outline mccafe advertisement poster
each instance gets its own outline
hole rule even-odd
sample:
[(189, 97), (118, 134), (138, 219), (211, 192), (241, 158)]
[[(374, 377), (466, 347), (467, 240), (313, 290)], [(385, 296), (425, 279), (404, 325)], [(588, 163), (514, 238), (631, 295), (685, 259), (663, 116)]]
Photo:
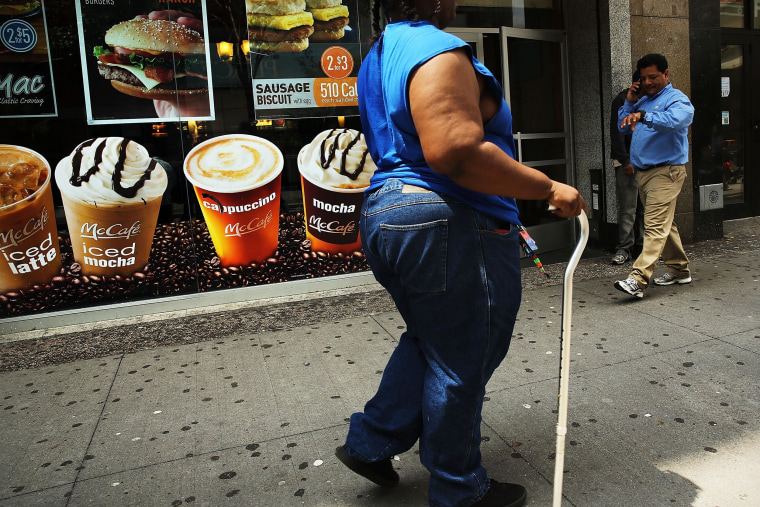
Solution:
[[(366, 146), (351, 129), (334, 129), (324, 132), (303, 148), (299, 164), (301, 172), (321, 181), (310, 191), (308, 212), (280, 207), (281, 175), (284, 159), (279, 147), (266, 139), (241, 134), (219, 135), (195, 146), (183, 160), (184, 171), (196, 191), (187, 197), (198, 202), (203, 216), (167, 221), (158, 217), (172, 202), (163, 202), (170, 176), (145, 145), (123, 137), (101, 137), (75, 142), (63, 158), (51, 159), (26, 147), (0, 144), (0, 318), (99, 305), (123, 301), (255, 286), (360, 272), (369, 270), (355, 225), (371, 166), (364, 155)], [(351, 190), (335, 188), (344, 176), (333, 169), (338, 168), (362, 177)], [(334, 153), (330, 171), (311, 163), (324, 146)], [(62, 197), (62, 211), (54, 207), (53, 190)], [(331, 183), (317, 176), (325, 171)]]
[[(296, 2), (282, 2), (276, 7), (282, 11), (259, 14), (266, 11), (254, 9), (256, 1), (246, 1), (247, 8), (255, 12), (247, 12), (255, 117), (259, 119), (271, 119), (340, 116), (355, 116), (359, 114), (356, 84), (361, 58), (357, 0), (334, 0), (326, 1), (306, 0), (306, 10), (298, 10)], [(274, 15), (278, 20), (277, 26), (271, 26), (270, 20)]]
[(117, 0), (99, 1), (77, 0), (76, 7), (88, 124), (154, 123), (157, 119), (178, 121), (215, 119), (205, 0), (188, 0), (168, 11), (166, 1), (154, 0)]
[(52, 69), (50, 58), (44, 4), (40, 1), (21, 2), (21, 5), (8, 5), (0, 16), (0, 117), (44, 117), (57, 116), (57, 109)]

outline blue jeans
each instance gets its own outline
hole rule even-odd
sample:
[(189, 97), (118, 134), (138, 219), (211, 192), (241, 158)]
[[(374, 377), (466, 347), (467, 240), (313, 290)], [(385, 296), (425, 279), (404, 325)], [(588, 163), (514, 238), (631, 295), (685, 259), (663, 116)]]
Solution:
[(381, 461), (409, 450), (419, 438), (420, 460), (430, 473), (429, 504), (435, 506), (469, 506), (484, 496), (489, 487), (489, 478), (481, 463), (480, 442), (481, 412), (486, 385), (494, 371), (507, 354), (521, 297), (518, 231), (515, 227), (485, 215), (456, 199), (403, 184), (400, 180), (392, 179), (365, 199), (360, 224), (364, 252), (376, 278), (389, 292), (406, 324), (406, 328), (384, 371), (377, 393), (366, 405), (363, 413), (353, 413), (345, 447), (350, 456), (365, 462)]

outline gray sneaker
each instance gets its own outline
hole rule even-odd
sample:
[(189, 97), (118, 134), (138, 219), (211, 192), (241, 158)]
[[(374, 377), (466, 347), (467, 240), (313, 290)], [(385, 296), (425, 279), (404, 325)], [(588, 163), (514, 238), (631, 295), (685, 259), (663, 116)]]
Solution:
[(617, 252), (611, 259), (611, 264), (614, 265), (621, 265), (628, 261), (629, 257), (626, 253), (622, 252)]
[(614, 285), (616, 289), (638, 298), (643, 298), (643, 290), (639, 286), (637, 281), (633, 278), (628, 278), (625, 280), (616, 281)]
[(662, 276), (653, 279), (654, 284), (661, 286), (665, 286), (675, 284), (686, 284), (691, 283), (692, 279), (690, 276), (680, 278), (673, 275), (669, 273), (666, 273)]

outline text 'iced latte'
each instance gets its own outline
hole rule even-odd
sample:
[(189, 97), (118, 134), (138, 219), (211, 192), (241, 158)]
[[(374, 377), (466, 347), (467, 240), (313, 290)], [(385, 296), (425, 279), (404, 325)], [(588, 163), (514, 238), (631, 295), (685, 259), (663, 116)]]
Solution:
[(358, 223), (365, 190), (369, 185), (376, 166), (369, 153), (363, 134), (353, 129), (340, 128), (324, 131), (317, 135), (311, 143), (303, 147), (299, 154), (298, 162), (302, 185), (307, 237), (312, 243), (313, 250), (334, 253), (342, 252), (347, 253), (361, 248)]
[(162, 198), (168, 182), (164, 168), (150, 157), (146, 149), (136, 142), (120, 137), (89, 139), (77, 146), (71, 154), (60, 161), (55, 172), (55, 179), (62, 196), (75, 261), (81, 265), (83, 273), (107, 276), (129, 276), (145, 267), (149, 258)]
[(51, 185), (51, 170), (49, 164), (40, 154), (22, 147), (10, 145), (0, 145), (0, 293), (46, 284), (60, 272), (61, 261)]
[(239, 134), (232, 134), (210, 139), (193, 148), (188, 154), (184, 163), (184, 173), (193, 186), (218, 257), (224, 266), (238, 266), (264, 261), (276, 251), (278, 240), (281, 173), (283, 166), (282, 152), (268, 140), (254, 136)]

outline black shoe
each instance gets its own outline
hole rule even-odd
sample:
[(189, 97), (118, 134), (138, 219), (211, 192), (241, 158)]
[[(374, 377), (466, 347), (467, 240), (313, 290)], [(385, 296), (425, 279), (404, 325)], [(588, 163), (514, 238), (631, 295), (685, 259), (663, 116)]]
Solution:
[(393, 468), (392, 463), (390, 458), (385, 460), (372, 463), (368, 463), (360, 461), (350, 456), (342, 445), (336, 448), (335, 454), (338, 459), (352, 471), (383, 487), (394, 487), (398, 485), (399, 481), (399, 476)]
[(493, 479), (490, 479), (490, 487), (485, 496), (480, 500), (471, 506), (474, 507), (520, 507), (525, 504), (527, 497), (526, 489), (522, 485), (507, 483), (500, 483)]

